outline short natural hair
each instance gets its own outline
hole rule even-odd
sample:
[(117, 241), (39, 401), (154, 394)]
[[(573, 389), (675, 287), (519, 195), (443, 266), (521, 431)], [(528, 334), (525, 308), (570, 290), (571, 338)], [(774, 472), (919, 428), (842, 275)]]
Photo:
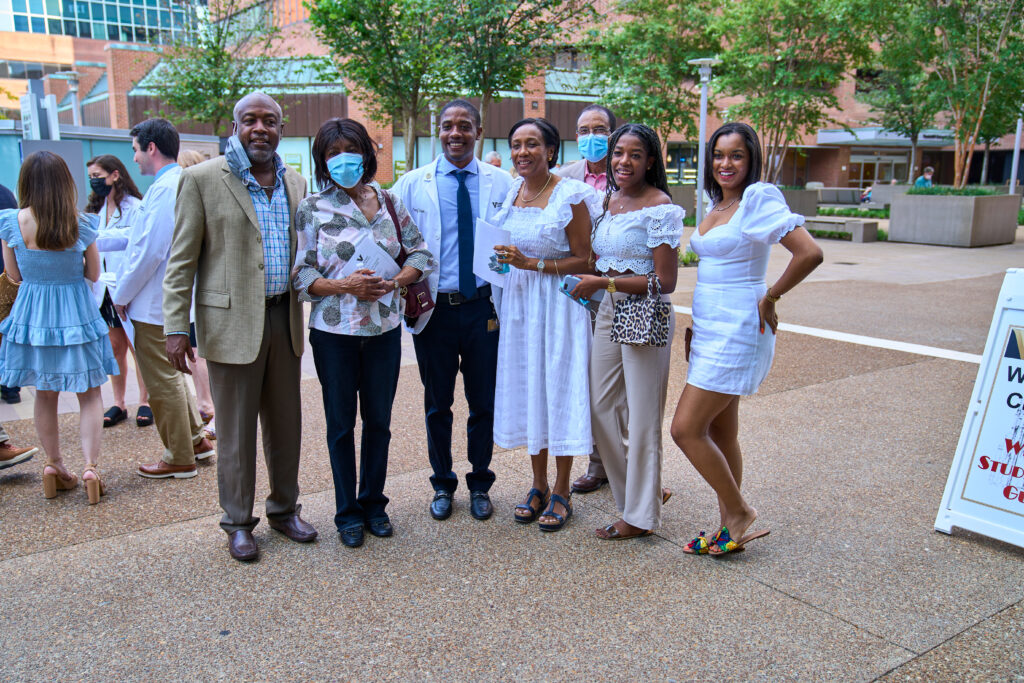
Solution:
[(585, 113), (589, 111), (599, 111), (605, 114), (609, 122), (609, 131), (616, 131), (616, 118), (610, 109), (602, 105), (594, 103), (583, 108), (578, 116), (577, 121)]
[(480, 128), (482, 121), (480, 112), (472, 103), (465, 99), (454, 99), (445, 104), (440, 111), (438, 118), (439, 121), (449, 109), (458, 108), (464, 109), (470, 114), (474, 121), (476, 127)]
[(715, 203), (720, 202), (723, 196), (723, 190), (715, 178), (713, 170), (713, 153), (718, 139), (725, 135), (738, 134), (742, 137), (750, 159), (747, 175), (743, 180), (741, 191), (750, 185), (759, 181), (762, 173), (762, 160), (761, 147), (756, 133), (752, 127), (747, 124), (739, 122), (729, 122), (718, 128), (712, 135), (707, 144), (705, 162), (704, 175), (707, 193)]
[(934, 173), (934, 168), (930, 166), (926, 166), (923, 170), (923, 173)]
[(19, 206), (32, 212), (37, 225), (35, 242), (40, 249), (57, 251), (67, 249), (76, 243), (79, 237), (78, 213), (76, 208), (77, 190), (74, 180), (64, 160), (49, 151), (40, 151), (30, 155), (21, 166), (18, 182)]
[(489, 163), (494, 160), (500, 160), (500, 153), (495, 150), (488, 151), (483, 157), (483, 161)]
[(265, 98), (271, 102), (277, 110), (279, 115), (279, 126), (283, 125), (283, 112), (281, 106), (273, 97), (262, 91), (253, 91), (240, 98), (234, 105), (232, 113), (234, 122), (238, 124), (240, 116), (243, 112), (242, 107), (244, 102), (249, 99), (257, 96)]
[(136, 138), (138, 146), (142, 151), (147, 151), (150, 143), (154, 143), (161, 154), (168, 159), (176, 161), (179, 152), (180, 142), (179, 135), (176, 129), (168, 120), (161, 118), (152, 118), (135, 125), (130, 131), (131, 137)]
[(543, 118), (525, 118), (513, 124), (509, 132), (508, 139), (510, 146), (512, 138), (517, 129), (526, 125), (534, 125), (540, 130), (546, 147), (553, 148), (553, 155), (547, 160), (548, 168), (553, 168), (556, 164), (560, 146), (560, 135), (556, 127), (549, 121)]
[[(112, 186), (113, 204), (120, 206), (121, 202), (125, 196), (131, 196), (142, 200), (142, 195), (135, 184), (122, 161), (114, 155), (104, 154), (90, 159), (86, 164), (86, 168), (96, 165), (103, 169), (108, 175), (117, 171), (119, 176)], [(88, 199), (85, 213), (99, 213), (107, 197), (101, 197), (91, 192)]]
[(367, 183), (374, 179), (377, 169), (376, 147), (364, 126), (357, 121), (347, 118), (333, 118), (326, 121), (317, 132), (312, 149), (316, 181), (321, 190), (331, 186), (333, 182), (327, 166), (326, 152), (336, 142), (343, 139), (356, 145), (362, 155), (364, 170), (361, 182)]

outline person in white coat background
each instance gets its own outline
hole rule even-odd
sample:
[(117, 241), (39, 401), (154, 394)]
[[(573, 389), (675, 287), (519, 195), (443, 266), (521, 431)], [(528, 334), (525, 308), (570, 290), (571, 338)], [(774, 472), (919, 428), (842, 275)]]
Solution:
[(431, 515), (440, 521), (451, 516), (458, 478), (453, 471), (452, 441), (454, 390), (460, 370), (470, 414), (467, 423), (467, 455), (472, 468), (466, 475), (471, 515), (483, 521), (494, 513), (488, 493), (496, 475), (489, 469), (493, 448), (493, 420), (498, 342), (497, 298), (501, 292), (473, 274), (472, 267), (476, 217), (488, 220), (499, 210), (512, 182), (509, 173), (478, 161), (475, 156), (476, 142), (483, 133), (479, 111), (467, 100), (455, 99), (442, 107), (438, 132), (443, 154), (429, 164), (403, 175), (392, 190), (398, 194), (426, 240), (429, 252), (437, 256), (439, 266), (428, 278), (436, 307), (418, 318), (411, 328), (423, 388), (428, 442), (428, 454), (433, 472), (431, 479), (435, 494), (430, 506)]
[(145, 194), (126, 251), (126, 256), (112, 299), (117, 313), (122, 320), (130, 320), (135, 336), (136, 355), (148, 392), (158, 431), (165, 449), (162, 457), (154, 463), (140, 465), (137, 473), (148, 478), (189, 478), (197, 475), (196, 460), (211, 457), (215, 450), (202, 433), (203, 423), (183, 375), (172, 366), (166, 355), (163, 325), (163, 282), (173, 236), (176, 199), (181, 170), (176, 161), (179, 150), (179, 137), (173, 125), (164, 119), (149, 119), (131, 128), (135, 158), (143, 175), (154, 175), (156, 180)]

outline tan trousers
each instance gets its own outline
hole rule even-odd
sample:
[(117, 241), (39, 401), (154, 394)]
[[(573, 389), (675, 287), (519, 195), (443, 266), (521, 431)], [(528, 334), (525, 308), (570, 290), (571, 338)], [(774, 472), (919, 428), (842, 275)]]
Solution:
[(162, 459), (171, 465), (190, 465), (195, 463), (193, 446), (201, 441), (203, 424), (194, 399), (189, 389), (184, 375), (171, 365), (166, 354), (166, 344), (162, 326), (132, 320), (135, 333), (135, 350), (143, 380), (147, 388), (156, 426), (165, 449)]
[[(615, 501), (624, 521), (638, 528), (653, 530), (660, 527), (662, 500), (662, 425), (665, 408), (675, 316), (670, 317), (669, 343), (664, 347), (635, 347), (611, 342), (610, 335), (613, 317), (613, 301), (623, 298), (623, 293), (605, 296), (600, 306), (596, 322), (590, 368), (591, 416), (594, 438), (599, 448)], [(628, 444), (617, 413), (625, 406)]]
[(257, 427), (262, 427), (263, 450), (268, 472), (270, 491), (265, 504), (267, 518), (285, 519), (299, 512), (297, 501), (299, 493), (298, 477), (301, 436), (301, 400), (300, 393), (301, 359), (293, 353), (289, 324), (289, 307), (286, 301), (266, 309), (263, 337), (257, 358), (251, 364), (230, 364), (207, 362), (215, 410), (218, 441), (218, 480), (220, 505), (224, 511), (220, 525), (227, 532), (254, 529), (260, 519), (253, 516), (257, 461)]

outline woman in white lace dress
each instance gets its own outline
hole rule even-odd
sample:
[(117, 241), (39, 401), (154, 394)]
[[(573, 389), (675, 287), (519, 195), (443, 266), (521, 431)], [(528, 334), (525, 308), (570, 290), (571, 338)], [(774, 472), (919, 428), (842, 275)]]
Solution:
[[(593, 240), (597, 275), (584, 275), (572, 294), (590, 300), (600, 291), (605, 291), (598, 311), (590, 370), (590, 392), (593, 432), (621, 518), (596, 532), (600, 538), (610, 540), (643, 537), (661, 526), (661, 507), (667, 496), (661, 488), (662, 456), (662, 427), (666, 400), (674, 316), (670, 317), (669, 342), (665, 347), (623, 345), (610, 340), (615, 300), (647, 291), (649, 273), (658, 277), (664, 301), (675, 288), (678, 269), (677, 253), (683, 229), (684, 210), (670, 202), (659, 136), (646, 125), (628, 124), (618, 128), (609, 140), (608, 193), (604, 211), (597, 220)], [(624, 434), (615, 409), (625, 403), (628, 429)]]
[[(562, 276), (585, 270), (590, 251), (590, 235), (597, 194), (583, 182), (558, 177), (550, 172), (559, 149), (559, 132), (545, 119), (525, 119), (512, 126), (509, 137), (512, 163), (519, 174), (494, 221), (511, 233), (511, 245), (495, 245), (499, 261), (512, 266), (502, 291), (493, 442), (504, 448), (526, 447), (532, 461), (533, 484), (523, 503), (515, 507), (515, 520), (525, 524), (537, 519), (543, 531), (558, 531), (571, 518), (570, 485), (572, 457), (589, 455), (593, 446), (588, 401), (588, 365), (591, 342), (591, 328), (588, 310), (558, 291)], [(549, 454), (555, 456), (557, 473), (553, 489), (548, 485), (547, 464)]]
[[(693, 332), (686, 383), (670, 428), (674, 440), (717, 495), (720, 515), (718, 530), (709, 542), (702, 532), (686, 546), (686, 553), (719, 555), (742, 550), (747, 542), (768, 534), (768, 530), (747, 533), (758, 514), (741, 495), (742, 461), (738, 437), (738, 397), (755, 393), (772, 365), (777, 324), (776, 302), (822, 262), (822, 251), (802, 225), (804, 217), (790, 212), (780, 190), (772, 184), (757, 182), (761, 173), (761, 146), (752, 127), (735, 121), (718, 128), (709, 140), (705, 176), (713, 206), (691, 238), (690, 244), (700, 258), (693, 300)], [(764, 284), (771, 246), (779, 242), (793, 255), (784, 272), (771, 286)]]

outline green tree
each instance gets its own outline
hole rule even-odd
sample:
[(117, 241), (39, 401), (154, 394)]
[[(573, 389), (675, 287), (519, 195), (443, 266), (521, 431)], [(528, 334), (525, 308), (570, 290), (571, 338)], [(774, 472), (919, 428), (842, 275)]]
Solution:
[[(481, 98), (481, 115), (485, 123), (492, 103), (500, 98), (499, 92), (519, 90), (527, 78), (536, 75), (542, 71), (556, 51), (570, 40), (572, 33), (595, 16), (589, 0), (454, 0), (445, 16), (450, 32), (446, 41), (451, 50), (445, 58), (449, 61), (451, 73), (457, 74), (458, 84), (464, 92)], [(482, 144), (482, 138), (477, 145), (478, 155)]]
[(1018, 85), (1013, 92), (1005, 93), (995, 93), (988, 106), (979, 131), (979, 138), (984, 147), (984, 153), (979, 183), (988, 184), (990, 152), (992, 144), (998, 142), (1001, 137), (1014, 131), (1017, 118), (1022, 115), (1022, 104), (1024, 104), (1024, 93)]
[(872, 120), (886, 130), (906, 136), (911, 140), (911, 162), (908, 166), (908, 183), (913, 183), (915, 175), (914, 161), (920, 135), (923, 130), (933, 125), (941, 103), (930, 83), (930, 76), (921, 65), (931, 57), (935, 46), (934, 41), (925, 28), (919, 23), (910, 3), (893, 5), (890, 11), (879, 15), (878, 29), (873, 39), (880, 47), (868, 65), (866, 72), (874, 77), (860, 79), (858, 83), (858, 96), (873, 108)]
[(935, 35), (935, 49), (925, 67), (932, 76), (932, 83), (935, 93), (942, 98), (954, 137), (954, 187), (965, 187), (975, 146), (983, 137), (984, 122), (995, 97), (1002, 92), (1004, 96), (1019, 95), (1024, 73), (1021, 57), (1024, 52), (1024, 0), (914, 0), (913, 6), (920, 17), (919, 24), (930, 28), (929, 35)]
[(439, 0), (308, 0), (306, 4), (315, 33), (334, 55), (327, 71), (344, 78), (350, 90), (360, 98), (372, 118), (383, 124), (401, 120), (405, 147), (406, 163), (410, 168), (414, 158), (416, 120), (426, 112), (429, 102), (453, 91), (455, 87), (450, 71), (443, 68), (451, 13), (450, 3)]
[(712, 20), (713, 29), (723, 44), (719, 83), (725, 94), (743, 97), (739, 103), (729, 106), (728, 118), (749, 120), (760, 136), (764, 155), (764, 179), (774, 183), (781, 170), (784, 157), (791, 144), (806, 132), (813, 132), (834, 120), (828, 110), (839, 107), (835, 91), (853, 64), (864, 61), (869, 49), (865, 20), (869, 15), (866, 0), (820, 0), (808, 3), (803, 0), (764, 0), (757, 2), (727, 2)]
[(588, 87), (608, 106), (625, 119), (644, 123), (657, 130), (664, 146), (670, 132), (681, 132), (693, 140), (698, 136), (699, 92), (693, 87), (697, 70), (686, 62), (690, 59), (715, 55), (719, 44), (706, 29), (716, 4), (713, 0), (619, 0), (614, 13), (621, 18), (606, 27), (591, 30), (583, 46), (589, 60)]
[(226, 133), (225, 125), (233, 120), (233, 107), (238, 100), (262, 82), (271, 61), (273, 44), (279, 33), (267, 3), (253, 4), (244, 0), (216, 0), (200, 11), (178, 40), (166, 48), (152, 85), (163, 105), (158, 113), (176, 123), (191, 121), (212, 124), (215, 134)]

